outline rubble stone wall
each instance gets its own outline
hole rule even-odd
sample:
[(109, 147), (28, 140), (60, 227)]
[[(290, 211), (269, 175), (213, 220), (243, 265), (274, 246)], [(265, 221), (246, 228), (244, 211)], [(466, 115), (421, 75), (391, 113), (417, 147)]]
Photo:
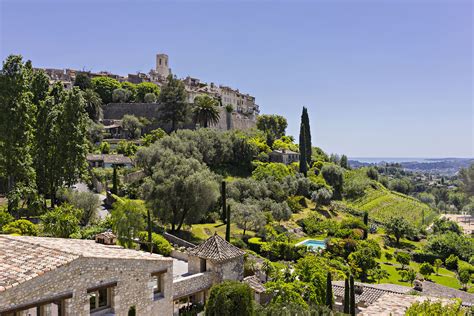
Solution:
[[(172, 259), (166, 259), (158, 261), (152, 260), (91, 258), (81, 257), (65, 265), (34, 278), (5, 291), (0, 294), (0, 312), (19, 305), (32, 303), (70, 292), (74, 293), (73, 297), (66, 300), (66, 307), (67, 315), (90, 315), (88, 289), (111, 282), (117, 282), (116, 286), (112, 288), (112, 308), (115, 315), (120, 316), (127, 316), (130, 307), (135, 306), (137, 315), (173, 315), (173, 276)], [(154, 281), (151, 273), (165, 269), (168, 271), (163, 275), (164, 287), (164, 296), (154, 301), (153, 292)]]

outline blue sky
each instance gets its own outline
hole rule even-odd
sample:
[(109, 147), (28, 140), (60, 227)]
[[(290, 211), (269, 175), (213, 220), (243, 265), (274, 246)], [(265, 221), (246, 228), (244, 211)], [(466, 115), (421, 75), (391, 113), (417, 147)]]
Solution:
[(172, 2), (150, 1), (45, 1), (1, 0), (0, 52), (2, 60), (11, 53), (21, 54), (38, 67), (83, 68), (95, 71), (106, 70), (121, 74), (147, 72), (154, 67), (154, 57), (157, 52), (167, 52), (174, 73), (181, 77), (189, 75), (208, 81), (231, 86), (254, 95), (263, 112), (285, 115), (289, 121), (288, 133), (297, 136), (301, 106), (308, 106), (313, 142), (328, 152), (343, 153), (353, 157), (474, 157), (472, 1), (448, 0), (310, 1), (176, 1)]

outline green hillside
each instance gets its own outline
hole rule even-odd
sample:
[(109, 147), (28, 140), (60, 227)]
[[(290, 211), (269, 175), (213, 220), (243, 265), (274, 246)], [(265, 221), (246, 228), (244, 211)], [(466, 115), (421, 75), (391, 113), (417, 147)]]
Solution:
[(371, 218), (383, 222), (390, 218), (392, 216), (402, 216), (410, 222), (417, 226), (421, 225), (424, 217), (424, 223), (425, 225), (431, 222), (435, 218), (436, 214), (429, 206), (409, 196), (389, 190), (379, 183), (374, 183), (365, 190), (365, 194), (360, 198), (350, 201), (345, 201), (349, 206), (359, 210), (369, 212)]

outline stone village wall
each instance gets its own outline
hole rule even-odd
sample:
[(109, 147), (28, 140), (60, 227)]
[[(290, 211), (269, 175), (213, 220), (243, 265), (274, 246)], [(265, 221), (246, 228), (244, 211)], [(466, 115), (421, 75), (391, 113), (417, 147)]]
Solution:
[[(159, 110), (162, 105), (155, 103), (111, 103), (103, 106), (103, 116), (104, 120), (120, 120), (127, 114), (147, 118), (151, 123), (146, 129), (147, 131), (159, 128), (169, 131), (171, 126), (170, 124), (160, 121), (159, 116)], [(219, 107), (220, 118), (218, 123), (212, 127), (223, 131), (233, 129), (238, 129), (243, 130), (256, 127), (256, 115), (250, 115), (249, 116), (236, 112), (228, 113), (224, 107)], [(194, 129), (195, 125), (191, 122), (185, 122), (183, 128)]]
[[(10, 308), (18, 304), (25, 304), (73, 291), (73, 297), (66, 300), (66, 307), (67, 315), (90, 315), (87, 289), (110, 282), (117, 282), (116, 286), (112, 288), (112, 306), (116, 316), (127, 316), (130, 307), (135, 306), (137, 315), (173, 315), (173, 273), (172, 260), (167, 258), (161, 260), (113, 259), (81, 257), (67, 264), (0, 293), (0, 311)], [(164, 298), (153, 300), (153, 284), (152, 272), (168, 269), (164, 276)]]
[(174, 280), (173, 285), (173, 298), (178, 299), (194, 293), (209, 289), (214, 283), (215, 275), (213, 272), (206, 272), (202, 273), (199, 273), (184, 277)]

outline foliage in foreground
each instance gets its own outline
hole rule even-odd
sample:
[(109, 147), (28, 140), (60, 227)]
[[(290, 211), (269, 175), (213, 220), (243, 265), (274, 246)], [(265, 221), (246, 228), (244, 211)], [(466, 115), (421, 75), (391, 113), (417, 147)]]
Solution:
[(461, 302), (460, 300), (454, 303), (450, 304), (443, 305), (440, 301), (434, 301), (426, 300), (422, 302), (417, 302), (410, 306), (407, 310), (405, 314), (407, 316), (428, 316), (432, 315), (447, 316), (460, 316), (467, 315), (467, 310), (461, 307)]
[(212, 316), (227, 315), (232, 316), (250, 316), (255, 314), (254, 308), (253, 295), (251, 289), (247, 284), (234, 281), (225, 281), (225, 282), (215, 285), (211, 288), (210, 296), (206, 305), (205, 316)]

